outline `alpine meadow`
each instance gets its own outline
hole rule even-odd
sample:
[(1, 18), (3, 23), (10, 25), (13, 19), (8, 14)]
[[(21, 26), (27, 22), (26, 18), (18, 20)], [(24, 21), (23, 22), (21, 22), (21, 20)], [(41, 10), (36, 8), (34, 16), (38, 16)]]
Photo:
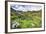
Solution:
[[(11, 22), (11, 29), (16, 29), (29, 28), (41, 28), (42, 24), (42, 11), (41, 6), (37, 6), (33, 5), (35, 6), (31, 5), (13, 5), (13, 7), (12, 5), (10, 9), (11, 11), (10, 15), (12, 16), (10, 16)], [(33, 6), (33, 10), (32, 8)]]

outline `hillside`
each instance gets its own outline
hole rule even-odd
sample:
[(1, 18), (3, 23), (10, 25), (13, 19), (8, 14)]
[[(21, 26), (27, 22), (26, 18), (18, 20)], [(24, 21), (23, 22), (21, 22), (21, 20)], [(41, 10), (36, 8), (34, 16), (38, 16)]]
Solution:
[(34, 11), (28, 11), (26, 12), (13, 10), (11, 7), (11, 23), (15, 21), (21, 24), (17, 27), (15, 28), (37, 28), (41, 27), (42, 21), (42, 15), (41, 17), (42, 13), (42, 10)]

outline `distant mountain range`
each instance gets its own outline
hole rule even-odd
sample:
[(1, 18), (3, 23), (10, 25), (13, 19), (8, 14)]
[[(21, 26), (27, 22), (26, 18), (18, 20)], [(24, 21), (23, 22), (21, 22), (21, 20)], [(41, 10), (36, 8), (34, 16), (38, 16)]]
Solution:
[(11, 5), (11, 8), (15, 10), (27, 12), (25, 11), (37, 11), (41, 9), (41, 6), (36, 5), (38, 6), (34, 5)]

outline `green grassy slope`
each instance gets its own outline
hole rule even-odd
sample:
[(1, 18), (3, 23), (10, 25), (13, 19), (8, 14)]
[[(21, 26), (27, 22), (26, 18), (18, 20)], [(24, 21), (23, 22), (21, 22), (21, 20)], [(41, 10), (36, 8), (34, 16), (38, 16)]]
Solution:
[(19, 11), (17, 12), (12, 9), (11, 10), (11, 21), (15, 21), (21, 24), (16, 28), (37, 28), (41, 27), (42, 21), (42, 15), (41, 17), (42, 13), (42, 10), (36, 11), (32, 11), (24, 12), (20, 11), (19, 13)]

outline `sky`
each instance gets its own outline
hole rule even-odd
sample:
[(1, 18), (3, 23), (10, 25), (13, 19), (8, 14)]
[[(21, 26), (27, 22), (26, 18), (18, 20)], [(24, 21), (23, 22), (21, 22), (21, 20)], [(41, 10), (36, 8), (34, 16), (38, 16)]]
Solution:
[(36, 11), (41, 9), (41, 6), (35, 5), (18, 5), (14, 4), (16, 5), (11, 5), (11, 6), (14, 10), (25, 11)]

